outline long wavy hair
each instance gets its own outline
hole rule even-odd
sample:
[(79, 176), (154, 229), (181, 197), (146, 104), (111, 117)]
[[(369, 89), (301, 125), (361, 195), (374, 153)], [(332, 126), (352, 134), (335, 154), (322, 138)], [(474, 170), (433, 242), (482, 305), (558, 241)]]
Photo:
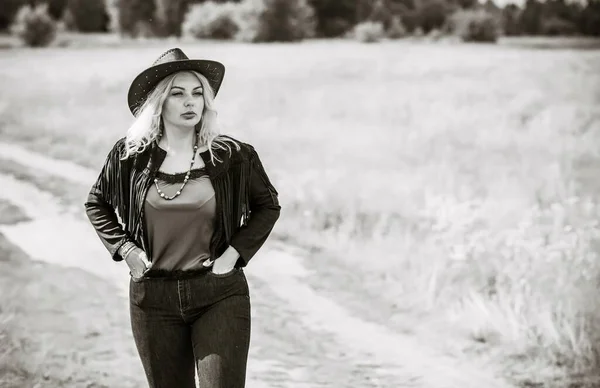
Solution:
[(239, 144), (232, 139), (221, 135), (217, 123), (217, 112), (214, 106), (214, 91), (205, 76), (195, 71), (188, 70), (174, 73), (162, 79), (148, 95), (144, 102), (134, 112), (135, 119), (127, 132), (124, 153), (120, 159), (126, 159), (135, 154), (143, 152), (161, 133), (164, 129), (162, 117), (163, 106), (175, 79), (176, 75), (182, 72), (188, 72), (194, 74), (199, 80), (203, 88), (204, 108), (201, 119), (194, 129), (199, 133), (199, 145), (208, 145), (211, 161), (218, 160), (213, 152), (218, 149), (227, 150), (231, 153), (231, 144), (240, 149)]

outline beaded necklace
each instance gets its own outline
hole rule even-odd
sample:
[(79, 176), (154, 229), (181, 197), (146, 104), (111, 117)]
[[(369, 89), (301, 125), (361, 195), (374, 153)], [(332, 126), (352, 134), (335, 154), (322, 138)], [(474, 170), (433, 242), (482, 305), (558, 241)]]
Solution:
[[(162, 199), (168, 200), (172, 200), (180, 195), (187, 183), (190, 177), (191, 173), (195, 160), (196, 154), (198, 149), (199, 133), (196, 132), (196, 136), (195, 141), (193, 148), (193, 155), (189, 169), (185, 175), (184, 180), (181, 186), (173, 196), (169, 196), (164, 193), (159, 187), (158, 182), (158, 178), (154, 178), (154, 182), (157, 192)], [(158, 142), (159, 142), (162, 134), (158, 134)]]

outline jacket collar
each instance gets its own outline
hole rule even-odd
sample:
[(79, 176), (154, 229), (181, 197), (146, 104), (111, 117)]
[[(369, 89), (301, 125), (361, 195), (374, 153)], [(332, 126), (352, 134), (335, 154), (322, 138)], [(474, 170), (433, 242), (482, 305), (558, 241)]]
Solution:
[[(166, 151), (158, 146), (158, 142), (153, 141), (150, 146), (136, 158), (136, 162), (141, 170), (142, 169), (148, 175), (154, 176), (162, 164), (167, 155)], [(199, 153), (203, 160), (208, 175), (212, 177), (216, 177), (227, 170), (231, 162), (231, 158), (228, 151), (221, 150), (213, 151), (215, 155), (221, 161), (215, 160), (212, 162), (210, 152), (207, 150)]]

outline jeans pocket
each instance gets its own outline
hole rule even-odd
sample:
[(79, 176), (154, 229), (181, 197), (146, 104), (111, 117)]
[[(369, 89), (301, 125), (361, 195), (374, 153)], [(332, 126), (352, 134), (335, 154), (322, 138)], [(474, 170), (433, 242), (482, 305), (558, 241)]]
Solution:
[(146, 284), (143, 280), (143, 277), (137, 280), (133, 277), (131, 277), (131, 281), (129, 289), (129, 295), (130, 303), (137, 306), (141, 306), (146, 296)]
[(145, 277), (145, 273), (140, 277), (135, 277), (131, 272), (129, 273), (131, 280), (135, 283), (139, 283), (143, 282)]
[(219, 274), (214, 273), (212, 269), (212, 267), (208, 272), (208, 274), (213, 277), (220, 278), (226, 278), (232, 276), (240, 271), (240, 269), (235, 267), (233, 269), (225, 273)]

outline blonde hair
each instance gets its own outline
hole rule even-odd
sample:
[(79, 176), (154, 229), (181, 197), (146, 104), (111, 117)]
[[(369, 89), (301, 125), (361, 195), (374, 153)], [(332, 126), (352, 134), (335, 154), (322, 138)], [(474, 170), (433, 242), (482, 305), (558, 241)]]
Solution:
[(230, 143), (234, 144), (237, 150), (241, 149), (239, 144), (230, 138), (221, 136), (216, 122), (217, 112), (214, 106), (214, 92), (206, 77), (195, 71), (187, 70), (174, 73), (163, 78), (148, 95), (143, 104), (134, 110), (135, 120), (127, 131), (124, 154), (121, 159), (126, 159), (135, 154), (143, 152), (160, 134), (163, 129), (162, 116), (163, 105), (167, 97), (176, 76), (183, 72), (192, 73), (198, 78), (203, 88), (204, 108), (200, 122), (196, 125), (195, 129), (199, 134), (199, 144), (208, 146), (211, 159), (214, 163), (215, 157), (213, 151), (219, 149), (231, 151)]

